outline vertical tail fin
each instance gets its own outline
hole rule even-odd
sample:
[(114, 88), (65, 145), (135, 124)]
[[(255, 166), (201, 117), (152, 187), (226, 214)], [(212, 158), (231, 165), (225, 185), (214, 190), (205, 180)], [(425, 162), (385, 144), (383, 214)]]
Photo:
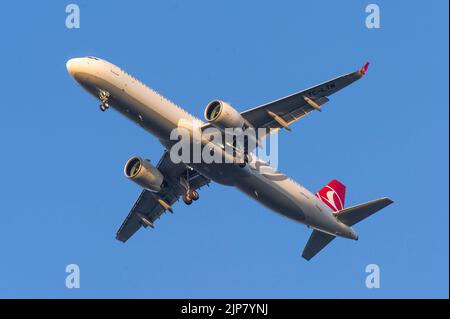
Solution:
[(322, 189), (316, 193), (316, 197), (317, 197), (328, 206), (335, 212), (339, 211), (344, 209), (345, 201), (345, 196), (346, 188), (343, 184), (336, 180), (333, 180)]

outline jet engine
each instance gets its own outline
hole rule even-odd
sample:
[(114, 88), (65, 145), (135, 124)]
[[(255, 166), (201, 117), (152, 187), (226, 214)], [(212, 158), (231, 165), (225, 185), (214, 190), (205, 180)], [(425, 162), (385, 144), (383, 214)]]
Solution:
[(227, 103), (219, 100), (214, 100), (209, 103), (205, 109), (205, 113), (204, 113), (206, 120), (214, 126), (220, 129), (231, 128), (243, 128), (245, 123), (244, 119), (237, 110)]
[(135, 156), (129, 159), (125, 165), (124, 170), (125, 176), (131, 180), (138, 184), (142, 187), (151, 191), (157, 192), (161, 190), (161, 188), (164, 178), (163, 174), (155, 167), (151, 165), (149, 161), (145, 160), (140, 157)]

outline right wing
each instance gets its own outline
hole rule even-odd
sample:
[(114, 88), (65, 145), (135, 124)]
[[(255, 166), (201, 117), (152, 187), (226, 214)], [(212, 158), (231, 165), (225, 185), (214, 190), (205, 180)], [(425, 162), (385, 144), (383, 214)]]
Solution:
[(166, 151), (157, 166), (165, 178), (165, 186), (158, 192), (152, 192), (147, 190), (143, 190), (126, 218), (119, 229), (116, 235), (116, 239), (125, 243), (141, 226), (148, 227), (153, 227), (153, 223), (167, 210), (171, 210), (171, 206), (177, 201), (179, 197), (185, 194), (187, 186), (183, 184), (182, 180), (188, 178), (188, 182), (190, 189), (197, 189), (209, 183), (209, 179), (201, 175), (195, 171), (190, 171), (188, 177), (186, 176), (187, 168), (184, 164), (174, 164), (170, 159), (169, 152)]
[[(321, 106), (329, 101), (328, 97), (364, 76), (368, 68), (368, 62), (359, 70), (336, 78), (310, 88), (246, 111), (241, 113), (242, 117), (252, 125), (256, 129), (260, 128), (275, 129), (285, 128), (289, 129), (288, 125), (315, 110), (321, 111)], [(259, 140), (263, 136), (258, 136)]]

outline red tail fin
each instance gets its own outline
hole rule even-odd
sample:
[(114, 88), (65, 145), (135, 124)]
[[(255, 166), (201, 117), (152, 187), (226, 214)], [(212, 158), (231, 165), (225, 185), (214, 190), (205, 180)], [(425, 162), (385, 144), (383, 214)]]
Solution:
[(346, 188), (343, 184), (336, 180), (333, 180), (327, 185), (318, 192), (316, 193), (316, 197), (317, 197), (328, 206), (335, 212), (344, 209)]
[(362, 68), (361, 68), (359, 72), (364, 76), (366, 73), (369, 67), (369, 62), (366, 62)]

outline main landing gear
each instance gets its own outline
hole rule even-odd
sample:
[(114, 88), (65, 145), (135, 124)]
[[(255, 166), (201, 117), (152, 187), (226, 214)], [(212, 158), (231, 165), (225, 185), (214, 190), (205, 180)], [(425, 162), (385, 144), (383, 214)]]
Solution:
[(244, 161), (238, 164), (240, 168), (244, 168), (245, 167), (248, 162), (249, 164), (250, 159), (248, 154), (244, 154), (243, 160)]
[(191, 205), (193, 201), (197, 201), (199, 198), (199, 194), (195, 189), (191, 189), (190, 185), (189, 184), (189, 168), (186, 172), (186, 177), (184, 178), (183, 176), (182, 181), (182, 185), (184, 185), (186, 192), (183, 196), (183, 200), (186, 205)]
[(107, 109), (109, 108), (109, 103), (110, 93), (106, 91), (101, 90), (99, 96), (99, 98), (102, 103), (100, 106), (99, 105), (101, 111), (103, 112)]
[(195, 201), (199, 199), (199, 193), (195, 190), (188, 190), (186, 194), (184, 195), (183, 196), (183, 200), (186, 205), (191, 205), (193, 201)]

